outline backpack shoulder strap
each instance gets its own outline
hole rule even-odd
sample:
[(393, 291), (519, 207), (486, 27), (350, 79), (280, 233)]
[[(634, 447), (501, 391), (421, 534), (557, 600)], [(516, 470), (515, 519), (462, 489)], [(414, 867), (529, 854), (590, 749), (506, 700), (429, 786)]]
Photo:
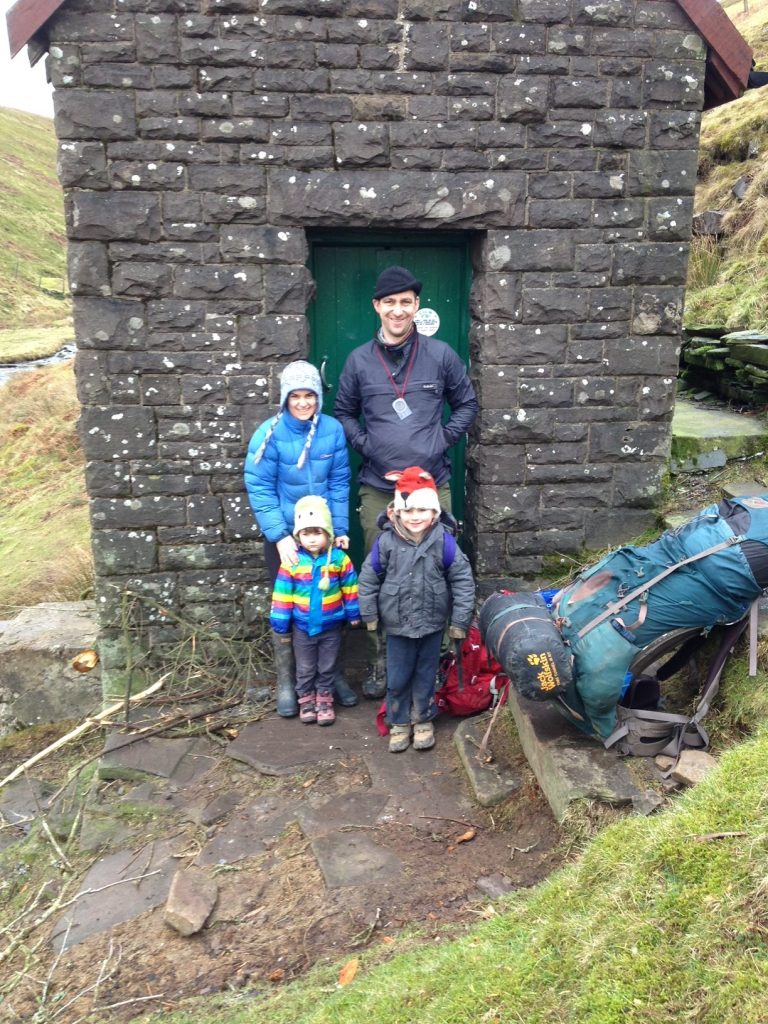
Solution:
[(578, 631), (578, 637), (581, 638), (602, 622), (615, 615), (623, 608), (635, 599), (645, 593), (662, 580), (678, 569), (724, 549), (743, 542), (745, 537), (741, 535), (735, 535), (730, 538), (694, 555), (680, 561), (668, 567), (652, 579), (642, 584), (619, 600), (613, 602), (601, 613), (589, 622)]
[(701, 695), (694, 713), (688, 716), (656, 711), (638, 710), (617, 706), (618, 726), (604, 742), (606, 748), (616, 746), (618, 752), (623, 755), (646, 756), (658, 754), (667, 754), (677, 759), (683, 749), (703, 749), (709, 746), (709, 736), (701, 724), (719, 690), (720, 678), (725, 664), (737, 641), (749, 626), (749, 615), (727, 628), (708, 669)]
[(371, 565), (379, 580), (381, 580), (385, 577), (381, 560), (380, 543), (380, 533), (375, 539), (370, 552)]
[(444, 571), (447, 571), (453, 563), (456, 557), (457, 543), (453, 534), (446, 530), (443, 531), (443, 549), (442, 558)]

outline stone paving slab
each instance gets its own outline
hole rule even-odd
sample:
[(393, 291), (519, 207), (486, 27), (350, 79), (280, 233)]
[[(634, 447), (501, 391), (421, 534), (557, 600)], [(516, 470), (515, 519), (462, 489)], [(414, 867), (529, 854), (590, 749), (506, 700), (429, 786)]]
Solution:
[(606, 750), (595, 741), (578, 733), (555, 709), (545, 702), (540, 703), (524, 699), (510, 687), (508, 706), (514, 718), (524, 752), (557, 820), (563, 822), (572, 803), (583, 800), (598, 800), (614, 806), (632, 805), (638, 809), (649, 810), (648, 794), (635, 785), (624, 762), (615, 752)]
[(473, 788), (476, 800), (484, 807), (494, 806), (506, 799), (521, 786), (522, 780), (509, 769), (504, 769), (493, 763), (482, 763), (477, 756), (482, 740), (490, 721), (491, 713), (481, 715), (460, 721), (454, 732), (454, 742), (465, 770)]
[(230, 864), (268, 850), (287, 825), (297, 819), (296, 805), (282, 803), (273, 797), (265, 797), (246, 807), (242, 807), (236, 810), (205, 846), (195, 862), (202, 867), (220, 864)]
[(354, 708), (338, 710), (335, 725), (328, 727), (309, 726), (299, 722), (298, 718), (282, 719), (276, 716), (250, 723), (242, 729), (238, 737), (227, 749), (227, 755), (249, 765), (264, 774), (277, 776), (295, 774), (310, 765), (331, 764), (350, 756), (361, 754), (375, 743), (383, 743), (375, 728), (375, 702), (367, 702)]
[(325, 802), (316, 806), (300, 805), (297, 809), (297, 820), (306, 837), (312, 839), (329, 833), (346, 826), (370, 826), (375, 824), (389, 799), (389, 794), (376, 793), (367, 790), (336, 796)]
[(99, 766), (99, 776), (103, 779), (139, 780), (148, 775), (169, 779), (179, 767), (185, 755), (191, 754), (195, 746), (195, 739), (174, 739), (154, 737), (131, 741), (131, 736), (115, 731), (108, 735)]
[(321, 870), (327, 887), (331, 889), (349, 886), (368, 886), (386, 879), (397, 877), (402, 872), (402, 863), (395, 855), (379, 846), (366, 834), (333, 832), (312, 841), (312, 848)]
[[(55, 925), (51, 942), (56, 952), (69, 948), (91, 936), (107, 930), (161, 904), (166, 900), (172, 879), (179, 866), (178, 861), (171, 858), (174, 848), (173, 841), (167, 840), (148, 844), (138, 851), (123, 850), (99, 859), (88, 872), (78, 892), (83, 894), (62, 916)], [(143, 875), (149, 876), (137, 881), (125, 881)]]

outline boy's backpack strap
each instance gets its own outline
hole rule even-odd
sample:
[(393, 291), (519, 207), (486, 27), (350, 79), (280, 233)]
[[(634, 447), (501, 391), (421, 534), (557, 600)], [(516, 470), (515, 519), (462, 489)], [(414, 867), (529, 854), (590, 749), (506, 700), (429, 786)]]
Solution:
[(605, 620), (616, 615), (623, 608), (637, 598), (644, 594), (656, 584), (678, 569), (724, 549), (744, 541), (745, 537), (741, 535), (734, 536), (694, 555), (680, 561), (666, 568), (656, 576), (639, 586), (619, 600), (613, 602), (601, 613), (589, 622), (578, 631), (578, 637), (581, 638)]
[(381, 560), (380, 543), (380, 533), (375, 539), (370, 552), (371, 564), (373, 569), (380, 581), (384, 579), (384, 573)]
[[(455, 560), (457, 548), (457, 543), (455, 537), (448, 530), (444, 530), (443, 536), (442, 562), (444, 571), (448, 570)], [(380, 580), (384, 578), (384, 573), (381, 560), (380, 543), (380, 533), (376, 538), (370, 552), (371, 564), (374, 571)]]
[(447, 571), (453, 563), (456, 556), (457, 544), (455, 536), (447, 530), (443, 531), (443, 551), (442, 555), (444, 571)]

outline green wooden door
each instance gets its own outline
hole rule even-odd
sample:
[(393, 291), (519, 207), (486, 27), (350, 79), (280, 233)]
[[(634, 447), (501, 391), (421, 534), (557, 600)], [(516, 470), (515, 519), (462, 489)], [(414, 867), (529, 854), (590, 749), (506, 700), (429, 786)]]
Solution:
[[(310, 234), (310, 268), (317, 286), (316, 297), (308, 312), (311, 332), (310, 360), (322, 369), (326, 390), (323, 401), (324, 410), (332, 414), (337, 384), (345, 359), (352, 349), (372, 338), (380, 324), (370, 300), (379, 272), (391, 265), (405, 265), (423, 284), (420, 300), (420, 315), (425, 316), (424, 310), (435, 312), (431, 326), (418, 328), (424, 333), (431, 333), (450, 345), (466, 362), (468, 354), (470, 263), (466, 236), (416, 233), (379, 234), (372, 232)], [(461, 523), (464, 511), (464, 440), (451, 450), (452, 505), (454, 514)], [(361, 459), (350, 449), (353, 474), (350, 523), (353, 557), (359, 567), (363, 543), (357, 515), (357, 470)]]

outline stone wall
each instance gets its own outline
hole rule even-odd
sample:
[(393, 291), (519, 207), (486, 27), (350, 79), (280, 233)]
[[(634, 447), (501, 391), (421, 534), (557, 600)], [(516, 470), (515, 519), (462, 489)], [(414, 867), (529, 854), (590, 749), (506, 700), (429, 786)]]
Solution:
[[(213, 614), (227, 631), (252, 621), (266, 602), (261, 552), (240, 478), (245, 445), (254, 426), (274, 410), (280, 366), (307, 351), (306, 309), (312, 297), (306, 227), (467, 231), (473, 240), (471, 359), (482, 411), (468, 451), (467, 541), (480, 576), (498, 578), (543, 572), (549, 556), (614, 543), (648, 525), (668, 449), (705, 69), (705, 49), (673, 0), (124, 0), (70, 0), (48, 24), (79, 352), (77, 366), (107, 671), (115, 677), (125, 655), (120, 643), (121, 594), (127, 587), (201, 622)], [(175, 626), (151, 607), (145, 614), (153, 646), (174, 639)]]

